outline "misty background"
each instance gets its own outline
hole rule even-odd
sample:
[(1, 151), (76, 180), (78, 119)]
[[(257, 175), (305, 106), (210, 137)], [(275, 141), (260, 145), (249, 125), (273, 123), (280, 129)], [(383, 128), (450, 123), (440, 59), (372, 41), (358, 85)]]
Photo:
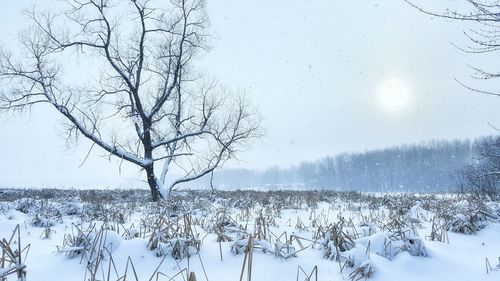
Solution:
[(482, 160), (476, 148), (479, 143), (486, 141), (491, 143), (491, 138), (485, 138), (472, 142), (467, 140), (463, 141), (431, 141), (415, 145), (404, 145), (361, 153), (345, 153), (332, 157), (327, 157), (315, 161), (303, 162), (286, 169), (276, 166), (263, 170), (239, 169), (226, 169), (215, 173), (213, 177), (208, 176), (184, 186), (195, 188), (200, 188), (213, 185), (218, 188), (229, 189), (236, 188), (243, 189), (261, 187), (267, 189), (326, 189), (342, 191), (352, 191), (399, 192), (405, 191), (418, 192), (440, 192), (457, 191), (460, 187), (460, 174), (470, 165), (478, 164)]
[[(423, 15), (402, 1), (327, 1), (271, 1), (258, 0), (245, 3), (226, 0), (209, 0), (207, 8), (213, 34), (210, 51), (198, 61), (199, 71), (217, 79), (222, 85), (236, 92), (245, 92), (262, 114), (265, 136), (229, 162), (213, 176), (213, 184), (220, 187), (281, 186), (369, 190), (430, 190), (449, 189), (453, 183), (449, 174), (474, 161), (473, 140), (477, 137), (496, 134), (500, 125), (499, 98), (474, 93), (459, 85), (455, 79), (488, 89), (498, 87), (497, 82), (483, 83), (469, 78), (473, 73), (468, 64), (493, 69), (495, 64), (490, 55), (469, 55), (453, 46), (467, 46), (469, 42), (462, 32), (471, 28), (470, 23), (454, 22)], [(138, 169), (107, 156), (103, 151), (94, 150), (86, 162), (82, 163), (91, 145), (85, 138), (69, 145), (62, 136), (61, 119), (50, 108), (41, 106), (25, 116), (14, 114), (0, 115), (0, 186), (31, 187), (100, 188), (133, 188), (146, 186)], [(16, 48), (18, 34), (25, 26), (26, 19), (21, 12), (34, 2), (0, 0), (1, 10), (0, 45)], [(408, 104), (401, 110), (391, 111), (381, 106), (377, 91), (384, 82), (394, 78), (404, 80), (409, 90)], [(468, 6), (461, 1), (439, 1), (423, 0), (418, 3), (437, 10), (452, 9), (467, 10)], [(78, 79), (78, 73), (86, 69), (76, 64), (68, 79)]]

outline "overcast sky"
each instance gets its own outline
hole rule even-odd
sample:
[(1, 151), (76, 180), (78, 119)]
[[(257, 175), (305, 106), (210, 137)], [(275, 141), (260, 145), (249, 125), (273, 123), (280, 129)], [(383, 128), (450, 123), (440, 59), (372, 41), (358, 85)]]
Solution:
[[(251, 146), (247, 152), (239, 155), (240, 160), (227, 163), (227, 167), (265, 168), (275, 165), (286, 167), (304, 160), (311, 160), (348, 151), (362, 151), (407, 143), (416, 143), (432, 139), (453, 139), (472, 138), (496, 133), (491, 125), (500, 127), (500, 98), (472, 93), (458, 84), (455, 79), (494, 90), (498, 83), (480, 84), (467, 78), (473, 73), (466, 65), (471, 64), (493, 70), (496, 63), (492, 56), (473, 56), (464, 53), (452, 45), (468, 46), (462, 32), (470, 27), (465, 23), (446, 21), (421, 14), (401, 0), (376, 1), (368, 0), (335, 1), (327, 0), (255, 0), (251, 1), (207, 0), (213, 38), (210, 51), (199, 63), (200, 71), (217, 78), (220, 83), (235, 91), (244, 91), (259, 109), (264, 120), (265, 137)], [(68, 147), (62, 135), (59, 117), (50, 109), (43, 107), (33, 111), (30, 116), (0, 115), (0, 186), (19, 186), (94, 187), (98, 185), (114, 187), (135, 187), (143, 178), (135, 167), (122, 166), (120, 175), (117, 163), (101, 157), (103, 153), (98, 151), (79, 169), (81, 163), (90, 144), (82, 139), (78, 147)], [(26, 22), (21, 10), (30, 6), (31, 1), (0, 0), (0, 45), (14, 47), (17, 34)], [(433, 0), (420, 0), (421, 5), (438, 10), (448, 7), (466, 10), (467, 6), (460, 1), (442, 0), (437, 7)]]

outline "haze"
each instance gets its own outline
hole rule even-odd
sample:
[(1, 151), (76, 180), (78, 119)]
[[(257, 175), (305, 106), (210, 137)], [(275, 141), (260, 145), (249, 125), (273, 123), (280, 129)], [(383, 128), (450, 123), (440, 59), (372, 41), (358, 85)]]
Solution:
[[(227, 88), (237, 92), (245, 92), (262, 114), (266, 136), (224, 166), (263, 169), (276, 165), (286, 167), (304, 160), (313, 160), (347, 151), (361, 151), (435, 139), (463, 139), (498, 133), (493, 127), (500, 127), (500, 98), (473, 93), (458, 84), (455, 79), (488, 88), (499, 86), (493, 83), (484, 84), (470, 79), (472, 72), (468, 64), (491, 69), (495, 66), (487, 56), (467, 55), (452, 45), (468, 46), (462, 31), (471, 27), (465, 23), (450, 22), (423, 15), (402, 1), (369, 1), (363, 0), (341, 1), (288, 1), (282, 0), (270, 1), (258, 0), (247, 2), (223, 0), (208, 0), (208, 11), (214, 36), (209, 53), (199, 62), (199, 70), (214, 77)], [(102, 161), (103, 152), (96, 150), (83, 166), (79, 167), (91, 144), (82, 138), (78, 147), (68, 147), (61, 133), (59, 117), (49, 108), (41, 107), (34, 110), (30, 116), (0, 115), (0, 186), (104, 187), (135, 187), (142, 184), (142, 178), (136, 168), (124, 164), (119, 171), (116, 161)], [(17, 34), (25, 25), (26, 20), (21, 12), (33, 2), (0, 0), (0, 35), (0, 45), (15, 48)], [(434, 9), (463, 8), (457, 1), (440, 1), (439, 6), (433, 1), (427, 0), (420, 3)]]

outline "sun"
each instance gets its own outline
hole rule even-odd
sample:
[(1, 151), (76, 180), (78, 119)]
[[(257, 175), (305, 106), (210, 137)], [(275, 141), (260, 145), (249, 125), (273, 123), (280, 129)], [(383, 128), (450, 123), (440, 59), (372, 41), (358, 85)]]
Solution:
[(401, 111), (408, 107), (411, 98), (410, 89), (406, 81), (402, 79), (398, 78), (391, 78), (382, 82), (378, 89), (377, 93), (377, 97), (381, 106), (384, 110), (392, 112)]

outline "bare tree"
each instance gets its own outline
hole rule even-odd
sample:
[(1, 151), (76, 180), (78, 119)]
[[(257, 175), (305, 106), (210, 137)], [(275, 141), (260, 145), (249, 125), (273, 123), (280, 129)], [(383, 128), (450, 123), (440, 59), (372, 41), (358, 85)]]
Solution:
[[(423, 7), (416, 4), (414, 0), (403, 0), (422, 13), (440, 18), (461, 21), (467, 21), (475, 25), (469, 30), (464, 31), (464, 36), (469, 39), (471, 44), (467, 46), (455, 46), (459, 49), (467, 53), (474, 54), (479, 54), (494, 53), (500, 50), (500, 1), (496, 0), (463, 0), (470, 5), (470, 10), (465, 12), (449, 10), (443, 12), (427, 10)], [(470, 66), (474, 73), (471, 77), (478, 80), (488, 80), (500, 78), (500, 72), (486, 69), (481, 67)], [(500, 91), (493, 91), (480, 89), (476, 87), (472, 87), (462, 82), (457, 80), (459, 84), (472, 91), (489, 95), (500, 96)]]
[[(167, 199), (170, 193), (182, 183), (197, 179), (209, 173), (229, 159), (251, 139), (259, 136), (260, 119), (244, 98), (231, 95), (213, 82), (206, 83), (193, 71), (192, 62), (206, 47), (207, 31), (207, 19), (203, 0), (177, 0), (165, 1), (131, 0), (127, 1), (97, 0), (67, 0), (40, 12), (35, 8), (26, 14), (33, 25), (21, 35), (22, 53), (15, 56), (5, 51), (0, 52), (0, 89), (4, 90), (0, 96), (0, 110), (24, 111), (37, 104), (47, 104), (61, 114), (66, 121), (68, 137), (83, 136), (111, 155), (139, 166), (145, 172), (153, 200)], [(99, 78), (81, 76), (86, 81), (70, 82), (66, 70), (75, 58), (84, 60), (100, 69)], [(170, 178), (174, 167), (183, 171), (183, 176), (175, 179)]]
[(458, 192), (469, 195), (483, 200), (485, 196), (494, 199), (498, 198), (500, 187), (500, 137), (488, 137), (477, 140), (474, 144), (474, 151), (475, 161), (461, 169), (457, 170), (452, 176), (452, 180)]

